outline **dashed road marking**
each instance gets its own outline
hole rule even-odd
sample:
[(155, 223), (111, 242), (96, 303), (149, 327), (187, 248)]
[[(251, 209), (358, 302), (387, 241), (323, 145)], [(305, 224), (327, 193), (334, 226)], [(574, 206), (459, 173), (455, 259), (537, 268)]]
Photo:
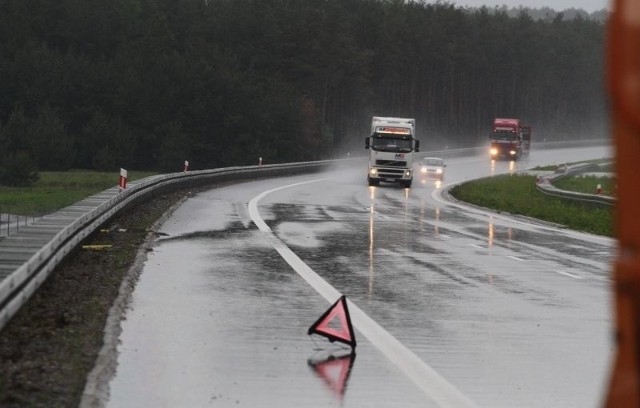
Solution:
[(506, 257), (517, 261), (525, 261), (525, 259), (515, 256), (508, 256)]
[(583, 277), (582, 277), (568, 272), (562, 271), (557, 270), (553, 272), (555, 272), (559, 274), (563, 275), (577, 279), (583, 279)]

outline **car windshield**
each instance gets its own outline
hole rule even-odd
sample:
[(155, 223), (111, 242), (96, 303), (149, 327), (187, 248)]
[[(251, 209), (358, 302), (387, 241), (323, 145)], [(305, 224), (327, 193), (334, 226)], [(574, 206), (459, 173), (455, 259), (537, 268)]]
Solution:
[(425, 166), (441, 166), (443, 165), (443, 161), (442, 159), (432, 158), (426, 158), (428, 159), (423, 159), (423, 160), (422, 164)]

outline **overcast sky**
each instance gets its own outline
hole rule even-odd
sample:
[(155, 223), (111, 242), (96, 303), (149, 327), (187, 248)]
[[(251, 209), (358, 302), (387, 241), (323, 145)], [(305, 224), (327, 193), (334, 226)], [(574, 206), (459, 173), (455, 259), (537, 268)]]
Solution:
[(509, 7), (517, 7), (521, 5), (526, 7), (535, 8), (549, 7), (555, 10), (559, 11), (570, 8), (580, 8), (590, 13), (605, 8), (610, 8), (610, 0), (449, 0), (446, 2), (461, 6), (480, 7), (484, 5), (491, 7), (506, 5)]

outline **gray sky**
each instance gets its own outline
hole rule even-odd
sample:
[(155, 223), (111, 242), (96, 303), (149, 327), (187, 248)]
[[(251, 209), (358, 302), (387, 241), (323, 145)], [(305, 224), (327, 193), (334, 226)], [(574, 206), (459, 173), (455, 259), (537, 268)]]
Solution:
[(505, 5), (509, 7), (517, 7), (521, 5), (527, 7), (534, 8), (549, 7), (555, 10), (559, 11), (570, 8), (581, 8), (586, 11), (591, 12), (611, 7), (610, 0), (448, 0), (447, 2), (460, 6), (480, 7), (483, 5), (490, 7)]

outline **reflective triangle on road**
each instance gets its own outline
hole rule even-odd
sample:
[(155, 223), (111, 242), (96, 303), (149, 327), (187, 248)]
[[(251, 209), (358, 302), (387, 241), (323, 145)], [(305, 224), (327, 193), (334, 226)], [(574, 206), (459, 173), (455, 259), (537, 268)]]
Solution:
[(331, 342), (338, 341), (350, 345), (354, 350), (356, 346), (356, 341), (347, 306), (346, 297), (343, 295), (309, 328), (308, 333), (310, 335), (314, 333), (328, 338)]

